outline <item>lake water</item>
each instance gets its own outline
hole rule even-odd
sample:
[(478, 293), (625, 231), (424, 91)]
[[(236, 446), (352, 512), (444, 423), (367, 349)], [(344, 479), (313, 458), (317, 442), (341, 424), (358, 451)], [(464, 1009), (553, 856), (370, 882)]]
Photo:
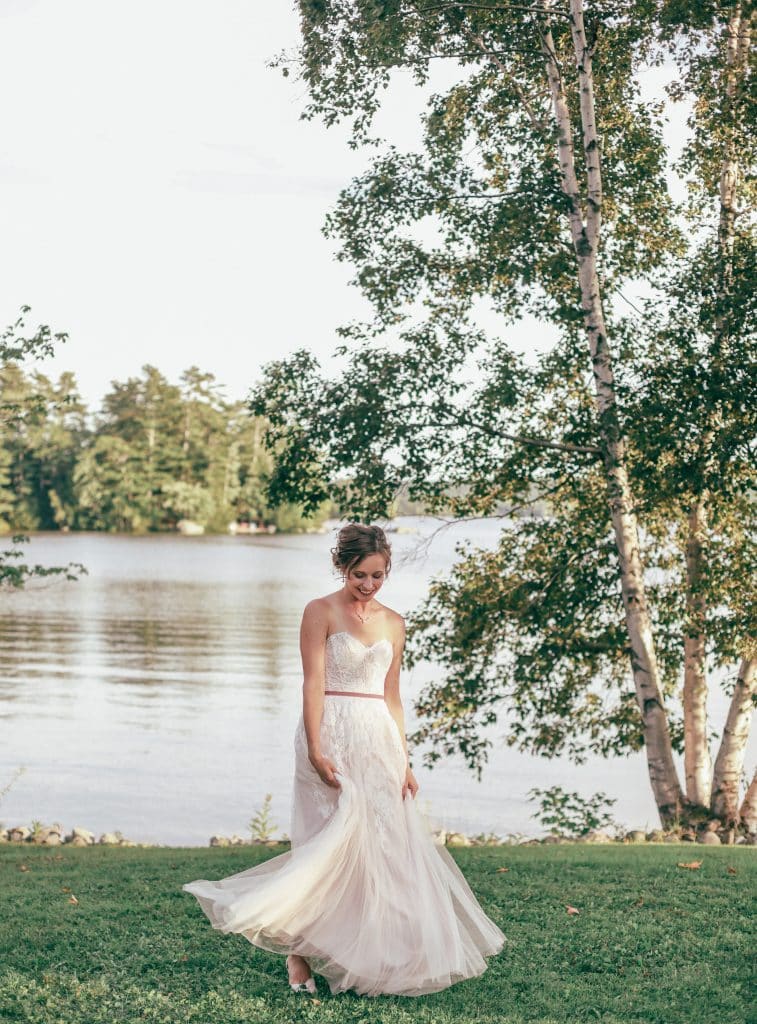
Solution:
[[(239, 537), (117, 536), (102, 534), (37, 534), (28, 547), (27, 560), (48, 565), (83, 562), (90, 572), (81, 581), (37, 581), (21, 592), (0, 594), (0, 791), (20, 766), (26, 767), (0, 802), (0, 820), (6, 825), (59, 822), (68, 830), (77, 824), (97, 832), (120, 830), (134, 841), (189, 846), (206, 844), (213, 833), (246, 835), (249, 820), (270, 791), (277, 835), (289, 830), (294, 731), (302, 705), (298, 629), (304, 603), (339, 586), (329, 564), (333, 535)], [(526, 793), (533, 786), (561, 785), (588, 796), (599, 789), (616, 798), (615, 818), (632, 828), (658, 825), (642, 753), (611, 761), (593, 759), (582, 766), (524, 755), (496, 741), (504, 727), (493, 727), (494, 747), (480, 783), (460, 759), (448, 759), (427, 770), (414, 758), (419, 803), (435, 824), (466, 832), (541, 834)], [(417, 549), (439, 523), (409, 519), (420, 534), (393, 534), (394, 567), (380, 599), (405, 614), (423, 598), (430, 578), (451, 566), (456, 542), (466, 537), (484, 546), (494, 543), (499, 523), (455, 525)], [(403, 674), (402, 689), (407, 731), (414, 729), (413, 701), (435, 669), (427, 664)], [(720, 731), (728, 703), (720, 692), (713, 697), (711, 726)], [(751, 738), (746, 765), (754, 764), (757, 745)]]

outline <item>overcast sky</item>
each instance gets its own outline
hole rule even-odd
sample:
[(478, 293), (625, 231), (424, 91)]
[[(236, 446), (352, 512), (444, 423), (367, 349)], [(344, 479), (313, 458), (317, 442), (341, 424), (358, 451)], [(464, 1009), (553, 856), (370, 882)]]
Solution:
[[(265, 66), (280, 50), (297, 45), (299, 21), (289, 0), (263, 4), (242, 0), (133, 0), (128, 4), (96, 0), (0, 0), (0, 232), (0, 325), (13, 322), (22, 303), (32, 306), (28, 326), (42, 322), (71, 335), (58, 356), (39, 365), (49, 375), (73, 369), (86, 402), (96, 407), (110, 382), (136, 373), (150, 361), (173, 380), (192, 363), (216, 375), (232, 398), (243, 398), (264, 362), (304, 345), (325, 358), (335, 346), (334, 328), (368, 311), (358, 292), (348, 285), (352, 268), (334, 261), (334, 244), (323, 237), (320, 227), (338, 192), (368, 159), (346, 147), (346, 130), (298, 119), (304, 105), (304, 86)], [(408, 77), (392, 90), (380, 124), (398, 145), (412, 145), (417, 137), (418, 100)], [(543, 348), (548, 333), (529, 323), (518, 332), (518, 346), (523, 350)]]

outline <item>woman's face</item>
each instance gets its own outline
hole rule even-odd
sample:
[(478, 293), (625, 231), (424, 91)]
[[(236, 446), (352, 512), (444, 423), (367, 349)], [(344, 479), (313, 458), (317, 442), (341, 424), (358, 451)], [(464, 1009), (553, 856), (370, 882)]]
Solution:
[(386, 560), (383, 555), (376, 553), (365, 557), (350, 570), (345, 580), (345, 586), (351, 596), (360, 601), (367, 601), (378, 592), (386, 578)]

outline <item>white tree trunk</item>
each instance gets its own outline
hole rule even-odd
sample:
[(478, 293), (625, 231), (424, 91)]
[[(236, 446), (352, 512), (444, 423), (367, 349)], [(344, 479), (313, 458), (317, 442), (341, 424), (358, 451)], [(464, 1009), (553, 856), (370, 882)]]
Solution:
[(661, 691), (651, 623), (646, 600), (637, 524), (633, 511), (634, 504), (625, 465), (625, 445), (619, 427), (611, 357), (607, 337), (597, 267), (601, 223), (602, 189), (599, 142), (596, 125), (593, 85), (592, 57), (585, 35), (582, 0), (571, 0), (570, 6), (581, 115), (582, 137), (586, 163), (586, 214), (582, 210), (569, 108), (549, 20), (542, 24), (541, 41), (558, 134), (558, 156), (563, 191), (570, 201), (569, 222), (577, 263), (583, 313), (593, 370), (602, 449), (606, 473), (608, 500), (620, 566), (622, 596), (631, 650), (631, 665), (642, 721), (649, 777), (663, 824), (678, 816), (684, 800), (674, 763), (666, 713)]
[(686, 795), (691, 802), (708, 807), (710, 800), (712, 764), (709, 751), (707, 719), (707, 687), (705, 657), (705, 625), (706, 599), (701, 589), (706, 527), (706, 493), (693, 502), (689, 512), (686, 551), (687, 584), (686, 593), (686, 617), (684, 643), (684, 675), (683, 698), (684, 734), (685, 747), (684, 760)]
[[(740, 174), (738, 155), (733, 139), (729, 135), (726, 142), (720, 180), (720, 207), (718, 237), (723, 273), (722, 287), (729, 292), (732, 282), (732, 261), (736, 213), (736, 203)], [(725, 101), (727, 110), (735, 97), (739, 78), (745, 74), (749, 53), (751, 33), (750, 19), (743, 16), (741, 3), (737, 3), (729, 19), (726, 42), (726, 78)]]
[(757, 770), (755, 772), (740, 809), (740, 821), (747, 831), (753, 833), (757, 832)]
[[(754, 694), (757, 687), (757, 659), (746, 656), (741, 663), (720, 746), (714, 766), (710, 800), (710, 813), (732, 827), (743, 817), (738, 805), (740, 775), (743, 768), (744, 752), (750, 728)], [(719, 194), (718, 243), (720, 259), (720, 286), (725, 300), (731, 291), (733, 271), (733, 252), (740, 168), (738, 151), (732, 134), (727, 131), (721, 169)], [(731, 107), (740, 80), (746, 75), (751, 39), (751, 16), (744, 16), (740, 1), (734, 6), (727, 25), (725, 47), (725, 122), (729, 122)], [(731, 340), (722, 317), (717, 324), (718, 357), (721, 363), (727, 363)], [(754, 804), (757, 800), (754, 781), (742, 807), (754, 817)], [(688, 759), (689, 737), (687, 733), (686, 740), (687, 768), (687, 793), (689, 780), (689, 759), (694, 767), (698, 764), (696, 750)], [(692, 722), (692, 744), (700, 742)], [(697, 692), (697, 684), (692, 679), (691, 690)], [(689, 652), (687, 648), (687, 670), (689, 663)], [(692, 717), (697, 712), (693, 706)], [(703, 521), (700, 530), (704, 533)]]
[[(710, 810), (713, 816), (723, 821), (724, 825), (737, 825), (742, 814), (739, 809), (739, 784), (743, 766), (745, 749), (750, 729), (754, 698), (757, 693), (757, 656), (742, 660), (724, 728), (723, 735), (714, 767)], [(753, 798), (757, 800), (757, 792)]]

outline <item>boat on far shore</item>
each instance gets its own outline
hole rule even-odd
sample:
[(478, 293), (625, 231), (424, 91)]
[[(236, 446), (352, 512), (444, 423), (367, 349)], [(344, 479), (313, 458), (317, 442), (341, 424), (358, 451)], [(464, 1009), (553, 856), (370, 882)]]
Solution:
[(234, 535), (275, 534), (277, 531), (275, 524), (266, 524), (262, 522), (242, 521), (244, 522), (232, 522), (228, 524), (228, 530), (229, 534)]

